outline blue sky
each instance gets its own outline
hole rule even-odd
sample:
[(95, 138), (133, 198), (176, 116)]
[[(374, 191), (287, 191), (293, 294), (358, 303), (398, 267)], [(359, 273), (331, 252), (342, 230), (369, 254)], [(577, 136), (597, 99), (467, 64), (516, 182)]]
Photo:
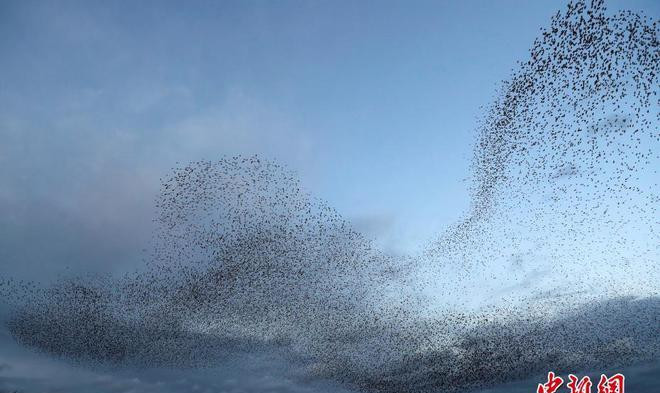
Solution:
[[(159, 181), (175, 163), (238, 154), (259, 154), (276, 160), (299, 173), (305, 186), (393, 252), (410, 252), (461, 215), (467, 205), (466, 182), (473, 131), (480, 106), (488, 104), (499, 82), (526, 53), (538, 31), (562, 5), (556, 2), (486, 1), (440, 2), (198, 2), (185, 8), (174, 2), (41, 2), (19, 1), (0, 4), (0, 137), (0, 206), (3, 232), (0, 257), (16, 272), (59, 272), (64, 265), (123, 270), (141, 260), (140, 251), (148, 240), (153, 198)], [(626, 1), (626, 8), (657, 12), (658, 4), (652, 1)], [(612, 2), (609, 9), (617, 9), (621, 2)]]
[[(0, 274), (44, 280), (65, 272), (103, 271), (117, 273), (139, 267), (148, 247), (159, 181), (176, 165), (193, 160), (257, 154), (278, 161), (299, 174), (306, 189), (326, 201), (386, 249), (396, 253), (411, 252), (461, 216), (468, 206), (467, 182), (476, 118), (491, 100), (500, 80), (507, 78), (516, 61), (524, 59), (539, 30), (564, 3), (555, 1), (288, 1), (182, 2), (0, 1)], [(610, 11), (625, 7), (658, 17), (660, 3), (653, 0), (608, 1)], [(27, 365), (33, 360), (12, 347), (10, 358)], [(44, 363), (44, 373), (59, 367)]]

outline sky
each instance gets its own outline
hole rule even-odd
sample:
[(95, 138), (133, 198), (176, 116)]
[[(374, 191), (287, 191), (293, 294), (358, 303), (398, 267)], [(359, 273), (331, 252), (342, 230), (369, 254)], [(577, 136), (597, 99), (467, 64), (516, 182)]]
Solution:
[[(0, 4), (0, 275), (48, 281), (59, 274), (94, 272), (122, 273), (140, 267), (149, 246), (160, 179), (178, 166), (194, 160), (258, 154), (281, 163), (298, 174), (307, 191), (327, 202), (392, 254), (415, 251), (469, 208), (467, 181), (479, 109), (490, 102), (500, 81), (508, 77), (517, 60), (524, 58), (539, 30), (564, 3), (555, 1), (463, 1), (253, 1), (191, 2), (5, 1)], [(653, 0), (608, 1), (610, 11), (624, 7), (658, 17), (660, 4)]]
[[(141, 251), (149, 239), (152, 202), (160, 179), (179, 163), (242, 154), (269, 157), (296, 171), (311, 194), (323, 198), (392, 253), (413, 251), (466, 210), (468, 166), (479, 107), (488, 104), (500, 80), (507, 78), (517, 59), (524, 58), (539, 29), (563, 5), (556, 2), (326, 2), (197, 2), (188, 7), (166, 2), (4, 2), (0, 6), (0, 164), (1, 270), (30, 275), (36, 270), (47, 275), (58, 274), (64, 265), (122, 272), (142, 260)], [(658, 13), (656, 1), (625, 1), (626, 8)], [(612, 2), (610, 10), (622, 3)]]

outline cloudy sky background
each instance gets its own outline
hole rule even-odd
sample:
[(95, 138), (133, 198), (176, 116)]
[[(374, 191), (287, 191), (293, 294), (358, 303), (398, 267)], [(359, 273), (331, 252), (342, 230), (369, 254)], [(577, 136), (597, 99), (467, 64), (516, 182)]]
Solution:
[[(60, 2), (0, 1), (0, 276), (47, 280), (61, 274), (97, 271), (117, 274), (139, 268), (148, 250), (158, 182), (178, 163), (238, 154), (258, 154), (278, 161), (299, 174), (306, 189), (325, 200), (386, 249), (397, 254), (413, 251), (461, 215), (468, 203), (466, 183), (474, 128), (481, 106), (489, 103), (498, 82), (508, 76), (516, 61), (524, 58), (538, 31), (563, 4), (555, 1), (507, 1), (415, 2), (197, 2), (184, 6), (178, 2)], [(161, 378), (191, 386), (231, 391), (337, 391), (341, 388), (316, 382), (307, 386), (289, 380), (272, 359), (247, 359), (239, 372), (141, 373), (139, 377), (83, 370), (18, 349), (4, 332), (0, 341), (0, 388), (67, 390), (74, 379), (80, 391), (163, 391)], [(625, 7), (658, 17), (660, 4), (652, 0), (608, 1), (610, 11)]]

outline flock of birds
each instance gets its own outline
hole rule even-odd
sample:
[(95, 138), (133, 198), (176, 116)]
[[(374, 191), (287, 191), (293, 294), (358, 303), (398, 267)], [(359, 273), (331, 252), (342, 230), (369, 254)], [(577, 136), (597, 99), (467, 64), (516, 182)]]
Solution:
[[(16, 340), (28, 347), (90, 366), (165, 367), (208, 367), (230, 363), (234, 354), (267, 351), (285, 353), (295, 377), (331, 379), (359, 391), (388, 392), (466, 391), (553, 371), (575, 372), (593, 367), (621, 365), (656, 357), (660, 352), (660, 302), (658, 298), (658, 142), (658, 25), (653, 21), (629, 11), (608, 15), (602, 1), (572, 1), (565, 12), (558, 12), (532, 47), (529, 60), (520, 63), (481, 118), (474, 150), (470, 211), (417, 255), (394, 256), (382, 251), (327, 204), (306, 194), (295, 175), (275, 163), (251, 156), (194, 162), (177, 170), (163, 182), (157, 201), (157, 228), (146, 270), (119, 278), (90, 276), (63, 279), (47, 287), (12, 281), (3, 282), (0, 289), (13, 311), (5, 324)], [(436, 307), (449, 299), (468, 299), (481, 290), (486, 299), (507, 299), (470, 309), (463, 304)], [(529, 259), (549, 261), (552, 272), (524, 270)], [(530, 273), (552, 277), (550, 287), (529, 287)], [(594, 278), (602, 291), (591, 290), (584, 277)], [(618, 274), (628, 272), (635, 279), (627, 281)]]

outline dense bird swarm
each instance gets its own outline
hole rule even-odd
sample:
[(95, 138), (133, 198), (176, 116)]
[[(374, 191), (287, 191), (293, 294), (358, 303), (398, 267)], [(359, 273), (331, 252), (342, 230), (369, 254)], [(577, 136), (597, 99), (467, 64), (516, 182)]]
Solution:
[[(154, 247), (146, 271), (119, 278), (83, 277), (61, 280), (46, 289), (27, 283), (5, 282), (6, 297), (14, 306), (7, 328), (21, 344), (88, 365), (203, 367), (221, 364), (233, 354), (276, 350), (287, 354), (294, 377), (331, 379), (357, 390), (381, 392), (435, 392), (473, 389), (556, 370), (576, 372), (591, 367), (620, 365), (657, 357), (660, 344), (658, 286), (658, 129), (657, 81), (658, 57), (657, 23), (627, 11), (609, 16), (600, 0), (588, 5), (578, 0), (556, 15), (532, 46), (530, 58), (517, 66), (481, 119), (474, 150), (471, 208), (461, 221), (442, 234), (422, 253), (405, 257), (389, 255), (375, 247), (332, 208), (304, 192), (294, 175), (276, 164), (252, 156), (190, 163), (164, 180), (157, 202), (158, 213)], [(468, 299), (491, 299), (470, 307)]]

